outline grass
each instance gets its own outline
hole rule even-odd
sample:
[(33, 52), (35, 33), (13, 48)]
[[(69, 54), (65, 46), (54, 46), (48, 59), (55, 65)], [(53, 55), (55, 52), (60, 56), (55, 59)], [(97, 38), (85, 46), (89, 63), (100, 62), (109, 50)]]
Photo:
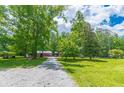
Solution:
[(112, 87), (116, 86), (121, 87), (119, 86), (124, 86), (124, 59), (111, 59), (103, 58), (99, 58), (92, 60), (86, 59), (88, 58), (83, 59), (79, 58), (74, 60), (71, 58), (67, 60), (66, 60), (59, 58), (58, 59), (64, 67), (64, 68), (72, 77), (77, 83), (79, 86), (86, 87)]
[(7, 68), (11, 68), (22, 67), (23, 68), (32, 67), (42, 64), (46, 59), (47, 58), (42, 58), (31, 60), (27, 60), (26, 58), (22, 57), (15, 57), (17, 58), (5, 59), (0, 58), (0, 69)]

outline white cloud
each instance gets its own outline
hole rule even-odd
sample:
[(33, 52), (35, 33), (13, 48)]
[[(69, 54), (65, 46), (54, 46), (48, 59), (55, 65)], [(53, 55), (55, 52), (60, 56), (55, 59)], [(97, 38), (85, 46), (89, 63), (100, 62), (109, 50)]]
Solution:
[(118, 24), (112, 27), (108, 25), (110, 24), (103, 25), (99, 24), (104, 20), (108, 21), (106, 22), (109, 23), (110, 18), (109, 18), (110, 16), (115, 14), (119, 16), (124, 16), (124, 6), (113, 6), (111, 5), (107, 7), (101, 6), (95, 5), (97, 6), (86, 6), (82, 5), (84, 6), (69, 6), (67, 10), (65, 12), (64, 10), (64, 15), (67, 17), (68, 21), (67, 23), (62, 20), (64, 19), (57, 19), (58, 23), (58, 28), (60, 29), (58, 29), (61, 33), (62, 29), (64, 31), (70, 31), (71, 25), (71, 23), (69, 21), (73, 19), (75, 16), (77, 11), (80, 10), (81, 10), (84, 16), (85, 20), (91, 24), (93, 28), (94, 27), (99, 27), (108, 29), (113, 31), (119, 34), (120, 35), (124, 35), (124, 22), (120, 24)]
[(61, 18), (55, 17), (54, 20), (58, 22), (58, 25), (65, 24), (65, 22), (63, 18)]
[(108, 25), (96, 26), (99, 28), (107, 29), (112, 31), (113, 32), (117, 33), (119, 36), (124, 36), (124, 22), (120, 24), (118, 24), (112, 27)]
[(58, 22), (58, 30), (61, 34), (62, 31), (69, 32), (72, 24), (71, 23), (70, 21), (74, 18), (75, 18), (76, 12), (80, 9), (81, 9), (82, 6), (68, 6), (67, 10), (63, 11), (63, 13), (65, 16), (67, 20), (67, 22), (64, 22), (66, 21), (62, 18), (59, 18), (55, 17), (54, 20)]
[[(105, 21), (109, 22), (109, 18), (111, 15), (118, 14), (116, 15), (120, 16), (124, 15), (124, 13), (122, 13), (123, 6), (111, 6), (107, 7), (99, 6), (89, 6), (86, 10), (85, 8), (85, 12), (83, 9), (83, 13), (86, 19), (86, 21), (87, 21), (93, 25), (99, 25), (103, 20), (107, 20)], [(88, 11), (89, 11), (89, 14), (87, 15), (84, 14)]]

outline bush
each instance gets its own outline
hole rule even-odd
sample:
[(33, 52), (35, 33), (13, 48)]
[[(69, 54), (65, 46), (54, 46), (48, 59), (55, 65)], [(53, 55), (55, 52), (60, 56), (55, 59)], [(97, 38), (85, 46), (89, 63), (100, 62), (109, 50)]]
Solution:
[(109, 56), (113, 58), (124, 58), (124, 51), (119, 49), (113, 49), (109, 51)]
[(9, 56), (15, 56), (17, 54), (14, 52), (7, 52)]
[(61, 54), (61, 56), (64, 57), (71, 57), (75, 58), (75, 57), (79, 56), (79, 48), (74, 42), (70, 41), (66, 42), (63, 42), (62, 46), (61, 44), (61, 50), (60, 48)]
[(0, 57), (2, 57), (3, 56), (3, 52), (0, 52)]
[(3, 58), (15, 58), (16, 54), (15, 52), (3, 52), (2, 54)]

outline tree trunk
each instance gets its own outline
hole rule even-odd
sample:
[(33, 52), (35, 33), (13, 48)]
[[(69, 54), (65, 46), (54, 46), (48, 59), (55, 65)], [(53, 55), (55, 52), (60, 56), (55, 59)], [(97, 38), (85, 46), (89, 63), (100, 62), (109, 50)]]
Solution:
[(32, 56), (32, 59), (36, 59), (37, 57), (37, 55), (35, 51)]
[(34, 37), (32, 49), (32, 58), (35, 59), (37, 58), (37, 38), (35, 34), (36, 33), (32, 33), (34, 34)]
[[(36, 19), (35, 18), (35, 14), (34, 13), (36, 13), (36, 12), (33, 8), (32, 12), (33, 10), (33, 18), (34, 23), (32, 24), (34, 25), (33, 28), (33, 32), (32, 33), (33, 39), (32, 52), (32, 59), (36, 59), (37, 57), (37, 45), (38, 41), (37, 43), (38, 37), (38, 23)], [(37, 18), (37, 17), (36, 16), (36, 18)]]
[(34, 42), (32, 50), (32, 58), (35, 59), (37, 58), (37, 37), (35, 37), (34, 40)]
[(91, 55), (90, 57), (89, 57), (91, 61), (92, 59)]
[(24, 53), (24, 57), (27, 58), (27, 46), (25, 46)]

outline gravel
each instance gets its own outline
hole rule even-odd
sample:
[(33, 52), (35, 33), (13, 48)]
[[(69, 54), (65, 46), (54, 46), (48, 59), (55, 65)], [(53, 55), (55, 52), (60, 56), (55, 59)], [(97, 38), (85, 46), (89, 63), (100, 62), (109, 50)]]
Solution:
[(33, 68), (17, 68), (6, 70), (1, 70), (0, 73), (0, 87), (74, 87), (76, 86), (72, 79), (70, 78), (64, 70), (62, 70), (61, 65), (56, 60), (54, 57), (50, 57), (52, 58), (48, 58), (48, 60), (43, 63), (43, 64)]

